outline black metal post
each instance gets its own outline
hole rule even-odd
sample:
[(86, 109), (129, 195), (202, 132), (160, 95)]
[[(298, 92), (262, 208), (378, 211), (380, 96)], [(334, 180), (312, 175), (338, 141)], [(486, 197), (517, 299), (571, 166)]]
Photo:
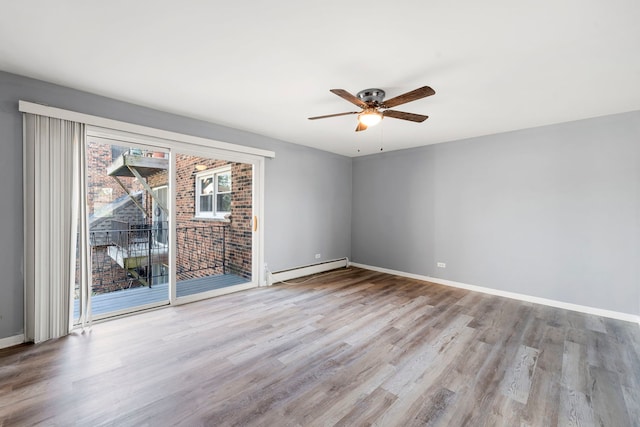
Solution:
[(223, 226), (219, 228), (222, 228), (223, 232), (223, 255), (223, 274), (226, 274), (226, 228), (227, 227)]
[(147, 272), (147, 279), (148, 287), (151, 288), (152, 284), (151, 279), (152, 281), (152, 267), (151, 260), (153, 239), (152, 236), (152, 229), (151, 225), (147, 224), (145, 227), (148, 235), (148, 249)]

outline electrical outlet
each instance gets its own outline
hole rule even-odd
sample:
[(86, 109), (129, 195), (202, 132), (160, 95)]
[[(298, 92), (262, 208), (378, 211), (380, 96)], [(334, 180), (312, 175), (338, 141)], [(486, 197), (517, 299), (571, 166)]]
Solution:
[(315, 254), (315, 259), (319, 259), (321, 258), (321, 254), (320, 253), (316, 253), (318, 254)]
[(446, 263), (442, 262), (437, 262), (437, 267), (442, 268), (446, 268)]

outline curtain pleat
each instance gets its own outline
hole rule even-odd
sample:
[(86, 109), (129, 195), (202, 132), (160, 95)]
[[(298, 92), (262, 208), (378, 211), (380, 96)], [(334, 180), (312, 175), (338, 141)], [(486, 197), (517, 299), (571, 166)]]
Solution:
[[(86, 239), (87, 233), (77, 233), (87, 227), (86, 206), (83, 202), (85, 193), (84, 172), (85, 129), (83, 124), (31, 114), (24, 114), (25, 222), (25, 332), (27, 339), (36, 343), (68, 334), (72, 326), (73, 293), (76, 282), (80, 285), (80, 296), (85, 298), (90, 285), (88, 247)], [(91, 321), (86, 309), (90, 308), (81, 301), (83, 327)], [(80, 269), (76, 269), (78, 259)]]
[[(74, 155), (74, 176), (77, 180), (77, 184), (73, 186), (76, 193), (74, 201), (76, 207), (74, 220), (77, 225), (77, 237), (78, 248), (76, 248), (78, 268), (77, 273), (79, 312), (78, 324), (84, 329), (90, 327), (92, 322), (91, 311), (91, 265), (88, 216), (86, 200), (87, 200), (87, 188), (86, 179), (87, 175), (85, 134), (83, 129), (82, 134), (82, 142), (74, 145), (75, 150)], [(76, 269), (76, 259), (71, 258), (72, 269)]]

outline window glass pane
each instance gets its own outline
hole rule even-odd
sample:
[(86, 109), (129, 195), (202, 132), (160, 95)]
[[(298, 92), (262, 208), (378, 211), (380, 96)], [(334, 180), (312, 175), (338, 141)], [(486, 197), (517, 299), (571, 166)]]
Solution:
[(112, 161), (115, 161), (120, 155), (128, 150), (128, 148), (120, 146), (113, 145), (111, 147)]
[(212, 194), (213, 192), (213, 177), (209, 176), (211, 177), (206, 177), (201, 179), (201, 183), (200, 192), (203, 195), (208, 194)]
[[(152, 234), (153, 234), (156, 242), (162, 244), (168, 244), (168, 218), (167, 214), (159, 205), (156, 200), (157, 199), (167, 207), (168, 203), (168, 187), (159, 187), (154, 189), (153, 189), (155, 196), (152, 202), (152, 206), (153, 218), (152, 222), (153, 226)], [(156, 277), (155, 272), (153, 277)]]
[(231, 196), (230, 192), (225, 194), (217, 194), (217, 212), (230, 212), (231, 210)]
[(200, 212), (212, 212), (213, 210), (212, 202), (213, 200), (211, 195), (202, 195), (204, 196), (200, 196)]
[(222, 193), (231, 191), (231, 176), (229, 172), (225, 172), (217, 175), (217, 178), (218, 192)]
[[(91, 279), (91, 298), (93, 315), (101, 317), (128, 310), (137, 310), (140, 304), (166, 304), (169, 299), (168, 291), (157, 289), (152, 293), (148, 293), (156, 284), (166, 282), (168, 271), (169, 249), (170, 237), (167, 226), (168, 213), (160, 205), (167, 207), (167, 185), (170, 180), (168, 172), (168, 161), (163, 164), (158, 162), (145, 167), (146, 162), (131, 163), (132, 168), (137, 167), (143, 168), (147, 186), (140, 180), (130, 175), (130, 171), (120, 162), (123, 156), (144, 155), (148, 150), (121, 145), (106, 144), (87, 138), (86, 151), (87, 168), (85, 178), (87, 182), (86, 207), (91, 218), (88, 230), (82, 230), (77, 236), (90, 244), (90, 271), (85, 272)], [(79, 300), (79, 291), (74, 296), (74, 321), (79, 321), (80, 313), (84, 313), (84, 300)], [(196, 185), (199, 192), (200, 180), (191, 182), (193, 192)], [(182, 168), (193, 172), (193, 164)], [(152, 197), (144, 190), (150, 186)], [(108, 165), (113, 176), (106, 174)], [(118, 176), (120, 186), (113, 179)], [(85, 267), (79, 261), (78, 266)], [(194, 204), (191, 197), (190, 206)]]

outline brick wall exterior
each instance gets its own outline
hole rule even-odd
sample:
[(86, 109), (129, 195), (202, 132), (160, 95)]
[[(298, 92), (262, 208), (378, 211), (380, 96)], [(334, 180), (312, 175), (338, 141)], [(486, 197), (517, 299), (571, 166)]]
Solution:
[[(107, 175), (107, 167), (113, 162), (111, 145), (97, 143), (89, 141), (87, 145), (87, 208), (90, 213), (98, 211), (103, 207), (125, 195), (125, 191), (117, 184), (113, 177)], [(132, 192), (140, 191), (144, 189), (135, 179), (128, 177), (120, 177), (121, 182)]]
[[(252, 165), (179, 154), (176, 160), (176, 188), (174, 192), (176, 197), (177, 257), (177, 281), (223, 273), (222, 261), (224, 252), (226, 266), (225, 271), (251, 279), (252, 241), (252, 231), (251, 227), (252, 211)], [(232, 196), (230, 221), (226, 222), (210, 219), (196, 218), (195, 204), (196, 164), (203, 171), (231, 165)], [(166, 172), (161, 172), (148, 178), (149, 185), (153, 188), (166, 185), (168, 180)], [(151, 197), (147, 195), (146, 207), (152, 206)]]
[(97, 294), (111, 292), (124, 289), (144, 286), (143, 284), (128, 275), (126, 270), (121, 267), (109, 256), (106, 246), (96, 246), (92, 248), (92, 277), (93, 291)]

